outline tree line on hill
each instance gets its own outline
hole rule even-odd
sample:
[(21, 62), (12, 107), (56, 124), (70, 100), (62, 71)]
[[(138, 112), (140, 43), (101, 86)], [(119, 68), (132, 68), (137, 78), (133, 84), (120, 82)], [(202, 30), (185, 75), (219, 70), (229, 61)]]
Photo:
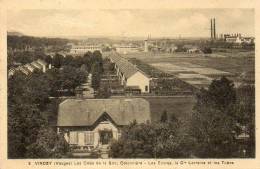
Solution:
[(52, 46), (54, 49), (58, 49), (65, 46), (68, 42), (71, 42), (68, 39), (56, 38), (35, 37), (29, 36), (16, 36), (8, 35), (7, 38), (7, 42), (8, 48), (15, 49), (19, 49), (23, 50), (27, 47), (29, 46), (35, 48), (43, 48), (48, 46)]
[[(210, 85), (208, 90), (202, 89), (196, 94), (197, 101), (189, 117), (184, 121), (177, 119), (174, 115), (169, 118), (166, 111), (163, 112), (160, 122), (143, 124), (138, 124), (135, 122), (123, 129), (122, 136), (118, 141), (113, 141), (111, 145), (110, 156), (114, 158), (201, 158), (226, 158), (255, 157), (255, 94), (254, 87), (246, 85), (236, 89), (231, 81), (224, 77), (219, 80), (214, 80)], [(242, 133), (248, 134), (249, 138), (241, 138), (237, 137)]]

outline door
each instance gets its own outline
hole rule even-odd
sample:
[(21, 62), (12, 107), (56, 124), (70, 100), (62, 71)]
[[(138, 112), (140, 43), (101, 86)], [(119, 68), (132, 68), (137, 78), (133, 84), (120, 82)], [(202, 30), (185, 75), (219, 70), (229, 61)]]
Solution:
[(100, 138), (101, 144), (104, 144), (102, 145), (107, 144), (109, 143), (109, 142), (113, 137), (112, 131), (100, 131)]

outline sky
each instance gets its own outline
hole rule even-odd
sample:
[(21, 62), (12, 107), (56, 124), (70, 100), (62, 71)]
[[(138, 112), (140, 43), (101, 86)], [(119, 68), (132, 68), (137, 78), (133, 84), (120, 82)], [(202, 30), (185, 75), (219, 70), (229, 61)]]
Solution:
[(115, 36), (138, 37), (147, 37), (149, 33), (153, 37), (210, 37), (210, 18), (216, 18), (216, 30), (217, 34), (224, 33), (240, 33), (246, 36), (254, 36), (254, 9), (169, 9), (160, 9), (139, 9), (121, 10), (117, 9), (105, 10), (95, 10), (91, 9), (81, 10), (73, 10), (63, 9), (55, 10), (43, 9), (39, 10), (33, 9), (29, 10), (9, 10), (7, 14), (7, 27), (8, 31), (17, 31), (26, 35), (37, 36), (53, 36), (57, 37), (72, 36)]

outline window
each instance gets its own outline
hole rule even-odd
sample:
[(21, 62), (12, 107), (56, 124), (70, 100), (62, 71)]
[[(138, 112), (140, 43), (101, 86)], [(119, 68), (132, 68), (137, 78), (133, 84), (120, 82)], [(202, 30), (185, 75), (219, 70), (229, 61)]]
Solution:
[(90, 145), (94, 144), (94, 133), (92, 132), (87, 131), (89, 132), (85, 132), (85, 144), (92, 144)]
[(70, 144), (77, 144), (78, 142), (78, 136), (77, 132), (73, 131), (71, 131), (70, 134), (69, 138), (70, 140)]
[(148, 91), (148, 86), (146, 84), (145, 89), (145, 91)]

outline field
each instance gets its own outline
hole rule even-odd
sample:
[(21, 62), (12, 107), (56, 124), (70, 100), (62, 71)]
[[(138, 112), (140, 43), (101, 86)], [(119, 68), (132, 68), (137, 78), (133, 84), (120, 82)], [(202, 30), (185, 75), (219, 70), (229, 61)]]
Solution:
[(233, 80), (236, 84), (240, 84), (242, 79), (241, 78), (242, 75), (247, 78), (252, 78), (248, 81), (254, 81), (254, 70), (255, 64), (254, 51), (241, 52), (234, 50), (233, 51), (221, 52), (217, 52), (210, 55), (200, 54), (174, 53), (170, 54), (150, 53), (143, 53), (127, 54), (122, 56), (129, 58), (136, 58), (157, 68), (167, 73), (170, 73), (191, 84), (195, 84), (195, 86), (199, 87), (207, 85), (211, 82), (212, 79), (218, 78), (224, 75), (228, 77)]

